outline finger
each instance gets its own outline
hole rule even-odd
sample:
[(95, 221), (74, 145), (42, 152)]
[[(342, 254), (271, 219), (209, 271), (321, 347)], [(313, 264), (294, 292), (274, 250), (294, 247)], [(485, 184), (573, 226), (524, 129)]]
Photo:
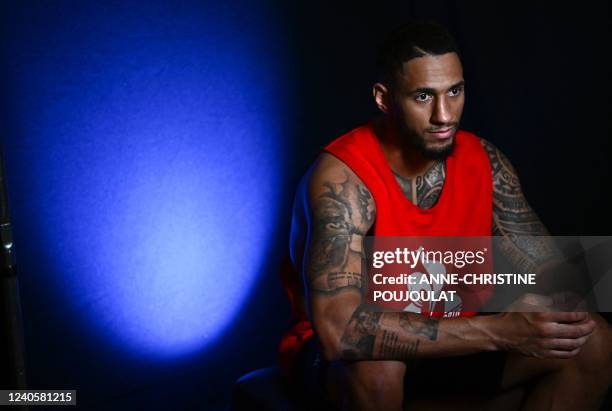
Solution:
[(552, 338), (566, 338), (575, 339), (590, 335), (594, 331), (596, 324), (594, 321), (590, 320), (585, 322), (572, 324), (556, 323), (551, 323), (544, 326), (543, 329), (542, 336)]
[(585, 318), (582, 320), (576, 322), (570, 323), (566, 323), (572, 325), (584, 324), (592, 322), (594, 322), (590, 313), (585, 313), (587, 314)]
[(547, 351), (544, 355), (548, 358), (557, 359), (566, 359), (575, 357), (580, 351), (580, 347), (570, 351), (552, 350)]
[(544, 343), (544, 347), (552, 350), (571, 351), (581, 347), (588, 341), (590, 335), (577, 338), (553, 338), (545, 339)]
[(588, 317), (588, 313), (584, 312), (558, 312), (550, 311), (552, 312), (541, 313), (542, 317), (544, 320), (561, 323), (569, 323), (582, 321)]

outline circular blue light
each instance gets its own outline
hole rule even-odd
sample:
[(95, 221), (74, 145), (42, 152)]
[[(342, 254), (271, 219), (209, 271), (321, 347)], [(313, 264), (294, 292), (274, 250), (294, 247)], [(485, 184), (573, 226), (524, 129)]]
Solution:
[(27, 88), (14, 103), (30, 116), (22, 121), (23, 147), (36, 147), (21, 153), (29, 168), (23, 181), (30, 181), (41, 236), (49, 247), (48, 254), (58, 276), (46, 281), (61, 290), (62, 303), (77, 313), (86, 327), (119, 348), (147, 357), (176, 357), (199, 351), (215, 341), (238, 314), (256, 281), (276, 223), (275, 199), (282, 184), (283, 153), (283, 77), (276, 49), (267, 45), (274, 34), (261, 15), (252, 21), (235, 21), (222, 13), (198, 21), (198, 16), (167, 23), (156, 29), (134, 25), (128, 28), (105, 20), (90, 22), (92, 34), (112, 28), (112, 36), (78, 38), (78, 49), (64, 46), (71, 33), (58, 24), (50, 42), (56, 45), (33, 66), (24, 65), (17, 82)]

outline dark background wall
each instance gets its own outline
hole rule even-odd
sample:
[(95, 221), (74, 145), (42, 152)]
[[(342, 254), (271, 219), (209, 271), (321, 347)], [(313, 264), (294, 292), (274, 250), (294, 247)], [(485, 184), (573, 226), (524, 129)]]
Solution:
[(375, 47), (389, 29), (411, 18), (434, 19), (446, 24), (456, 36), (463, 54), (467, 97), (462, 127), (492, 141), (506, 153), (519, 172), (527, 197), (554, 235), (610, 235), (610, 162), (608, 2), (555, 3), (519, 2), (403, 1), (354, 5), (348, 2), (285, 2), (107, 1), (6, 2), (0, 5), (0, 137), (4, 152), (22, 295), (29, 379), (31, 388), (77, 388), (83, 409), (113, 409), (222, 408), (229, 398), (232, 381), (247, 371), (274, 363), (276, 344), (288, 321), (287, 308), (275, 270), (285, 253), (292, 189), (324, 143), (376, 115), (370, 94)]

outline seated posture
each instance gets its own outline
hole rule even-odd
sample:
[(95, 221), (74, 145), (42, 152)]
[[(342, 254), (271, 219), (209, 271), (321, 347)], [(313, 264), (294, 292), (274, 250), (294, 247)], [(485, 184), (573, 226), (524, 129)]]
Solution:
[[(332, 141), (319, 156), (301, 182), (296, 195), (292, 219), (291, 258), (298, 280), (293, 279), (292, 301), (297, 308), (302, 300), (305, 311), (300, 321), (281, 343), (281, 356), (294, 367), (313, 367), (328, 401), (339, 409), (364, 410), (400, 410), (421, 382), (440, 393), (465, 379), (501, 390), (525, 383), (528, 387), (522, 406), (529, 410), (598, 410), (612, 381), (612, 334), (610, 325), (595, 312), (506, 312), (488, 315), (433, 317), (414, 312), (380, 312), (365, 303), (366, 284), (363, 241), (366, 236), (502, 236), (504, 257), (530, 272), (556, 259), (554, 248), (545, 243), (547, 232), (524, 197), (515, 171), (506, 157), (491, 143), (457, 127), (465, 104), (462, 66), (455, 42), (444, 28), (430, 23), (414, 23), (393, 31), (379, 51), (379, 77), (373, 87), (373, 98), (382, 116)], [(317, 353), (312, 362), (302, 353), (307, 341), (316, 341)], [(439, 374), (422, 381), (430, 364), (437, 366)], [(530, 236), (528, 241), (516, 241), (517, 235)], [(489, 366), (476, 362), (484, 355)], [(481, 373), (466, 375), (466, 367)], [(490, 370), (493, 364), (499, 367), (498, 375)], [(463, 369), (458, 369), (457, 358), (462, 358)]]

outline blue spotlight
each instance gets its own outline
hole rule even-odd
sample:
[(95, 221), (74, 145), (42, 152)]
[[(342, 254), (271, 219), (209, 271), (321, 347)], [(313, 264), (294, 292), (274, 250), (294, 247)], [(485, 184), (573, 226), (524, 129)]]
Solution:
[(28, 56), (15, 52), (13, 98), (24, 118), (18, 119), (19, 139), (12, 143), (13, 174), (33, 201), (23, 201), (19, 216), (36, 219), (39, 232), (33, 233), (47, 244), (57, 278), (43, 280), (60, 290), (61, 304), (78, 313), (88, 329), (129, 352), (148, 357), (170, 358), (197, 352), (214, 342), (242, 308), (258, 275), (276, 220), (275, 198), (283, 184), (283, 120), (285, 107), (283, 69), (270, 18), (255, 5), (245, 6), (240, 20), (229, 7), (190, 5), (168, 11), (161, 1), (156, 7), (140, 8), (137, 15), (130, 9), (77, 10), (67, 17), (64, 10), (41, 16), (41, 27), (11, 27), (16, 32), (29, 30)]

